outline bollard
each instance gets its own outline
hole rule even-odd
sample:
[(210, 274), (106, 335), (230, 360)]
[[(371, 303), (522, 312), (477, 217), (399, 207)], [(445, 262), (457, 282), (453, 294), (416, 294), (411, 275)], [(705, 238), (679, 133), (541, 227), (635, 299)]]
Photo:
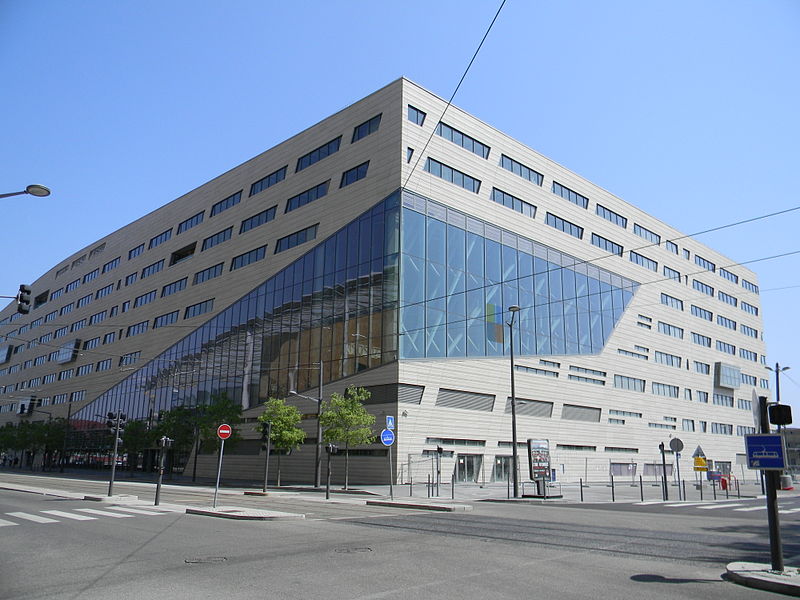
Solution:
[(685, 501), (687, 500), (686, 489), (686, 480), (684, 479), (682, 480), (683, 494), (683, 500)]
[(702, 475), (701, 475), (699, 480), (700, 482), (700, 500), (703, 501), (703, 484)]
[(582, 502), (584, 501), (583, 488), (582, 478), (579, 479), (580, 491), (580, 501)]
[(507, 498), (509, 499), (511, 498), (510, 485), (510, 472), (507, 472)]
[(641, 475), (639, 477), (640, 497), (642, 502), (644, 502), (643, 485), (643, 479)]
[(737, 494), (737, 498), (740, 499), (741, 499), (740, 490), (740, 485), (738, 480), (738, 478), (736, 482)]
[(610, 477), (611, 486), (611, 490), (612, 502), (615, 502), (615, 487), (613, 474), (611, 474)]
[(716, 486), (715, 484), (716, 480), (712, 478), (712, 483), (713, 497), (715, 501), (717, 499), (716, 492)]
[(725, 487), (726, 499), (729, 499), (729, 494), (730, 480), (728, 480), (727, 484)]
[(455, 494), (455, 472), (453, 472), (451, 476), (451, 499), (455, 500), (454, 499), (455, 497), (454, 492)]

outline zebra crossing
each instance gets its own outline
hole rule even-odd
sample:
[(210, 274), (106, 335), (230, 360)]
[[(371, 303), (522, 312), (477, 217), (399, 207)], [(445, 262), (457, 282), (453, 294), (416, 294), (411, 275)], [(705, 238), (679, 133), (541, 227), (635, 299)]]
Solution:
[[(708, 511), (726, 511), (748, 513), (760, 511), (766, 511), (766, 503), (763, 497), (755, 498), (698, 502), (672, 501), (660, 501), (638, 502), (633, 504), (640, 506), (658, 506), (671, 509), (686, 509)], [(800, 498), (780, 502), (778, 513), (785, 515), (800, 513)]]
[(101, 509), (89, 508), (77, 508), (70, 510), (44, 510), (33, 512), (16, 511), (0, 513), (0, 527), (7, 527), (19, 525), (25, 523), (48, 524), (72, 521), (91, 521), (106, 518), (122, 519), (143, 516), (160, 516), (172, 511), (165, 511), (157, 509), (150, 510), (125, 506), (105, 506)]

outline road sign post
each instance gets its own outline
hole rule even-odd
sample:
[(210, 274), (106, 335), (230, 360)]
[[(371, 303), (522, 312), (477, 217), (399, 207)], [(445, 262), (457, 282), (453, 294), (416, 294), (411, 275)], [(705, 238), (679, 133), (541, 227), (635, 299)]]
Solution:
[(211, 508), (216, 508), (218, 493), (220, 482), (221, 472), (224, 450), (224, 446), (225, 440), (229, 438), (232, 434), (232, 429), (230, 425), (226, 424), (221, 424), (217, 430), (217, 434), (221, 441), (219, 455), (218, 468), (213, 503)]
[(390, 429), (383, 429), (380, 437), (382, 445), (387, 446), (387, 452), (389, 468), (389, 485), (390, 497), (393, 501), (393, 479), (392, 456), (392, 446), (395, 440), (395, 433)]
[(669, 444), (670, 448), (673, 452), (675, 456), (677, 478), (678, 488), (679, 500), (686, 500), (685, 495), (681, 499), (681, 488), (680, 465), (680, 453), (684, 447), (683, 441), (678, 438), (671, 438)]
[(771, 565), (773, 571), (784, 572), (784, 566), (778, 512), (777, 491), (781, 471), (776, 463), (782, 463), (784, 455), (782, 443), (776, 444), (770, 441), (770, 426), (767, 413), (767, 398), (761, 395), (758, 399), (758, 418), (756, 422), (760, 424), (761, 433), (767, 435), (745, 436), (748, 459), (751, 468), (759, 468), (765, 476), (766, 482), (767, 511), (770, 543)]

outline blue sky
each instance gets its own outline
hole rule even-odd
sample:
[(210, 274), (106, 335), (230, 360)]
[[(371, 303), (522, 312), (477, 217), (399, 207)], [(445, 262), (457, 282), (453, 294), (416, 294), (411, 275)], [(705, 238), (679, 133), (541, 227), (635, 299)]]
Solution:
[[(216, 2), (200, 1), (0, 0), (0, 64), (5, 84), (1, 97), (0, 192), (20, 190), (33, 181), (50, 186), (54, 195), (43, 200), (27, 197), (3, 200), (0, 294), (14, 294), (19, 283), (29, 282), (73, 252), (188, 191), (403, 75), (448, 99), (500, 3), (496, 1), (244, 1)], [(798, 206), (800, 76), (800, 4), (794, 0), (552, 1), (509, 0), (455, 99), (455, 104), (624, 199), (688, 233)], [(800, 255), (751, 264), (759, 279), (770, 363), (794, 366), (782, 381), (782, 400), (792, 402), (800, 424), (800, 321), (795, 312), (800, 296)], [(800, 250), (799, 211), (697, 238), (739, 262)]]

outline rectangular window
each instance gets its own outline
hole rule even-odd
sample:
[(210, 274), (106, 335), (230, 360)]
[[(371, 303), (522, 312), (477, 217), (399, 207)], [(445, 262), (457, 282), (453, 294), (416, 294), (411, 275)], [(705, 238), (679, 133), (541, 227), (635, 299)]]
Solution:
[(661, 303), (672, 308), (683, 311), (684, 310), (683, 301), (664, 293), (661, 293)]
[(92, 325), (98, 324), (104, 321), (107, 315), (107, 311), (104, 310), (91, 316), (89, 319), (89, 324)]
[(705, 347), (711, 347), (711, 338), (692, 331), (692, 341), (696, 344)]
[(74, 305), (73, 303), (69, 303), (61, 308), (60, 311), (60, 315), (62, 316), (71, 312), (73, 311)]
[(719, 270), (719, 275), (724, 278), (734, 283), (738, 284), (739, 280), (737, 275), (729, 271), (724, 268), (720, 267)]
[(74, 370), (70, 368), (70, 369), (63, 370), (59, 372), (58, 376), (58, 380), (61, 381), (71, 379), (73, 375), (74, 371)]
[(274, 206), (257, 214), (247, 219), (243, 220), (240, 226), (240, 234), (244, 233), (248, 231), (275, 219), (277, 206)]
[(148, 331), (149, 320), (132, 325), (127, 328), (126, 337), (132, 337)]
[(71, 325), (71, 332), (74, 332), (79, 330), (85, 327), (87, 322), (87, 318), (86, 320), (85, 318), (78, 321), (77, 321)]
[(708, 403), (708, 392), (697, 390), (696, 389), (697, 399), (698, 397), (698, 402), (703, 403)]
[(81, 376), (86, 375), (92, 372), (94, 366), (93, 362), (89, 364), (83, 365), (77, 368), (76, 372), (76, 376)]
[(162, 298), (171, 295), (180, 291), (184, 289), (187, 284), (188, 278), (183, 278), (181, 279), (166, 285), (162, 287), (161, 296)]
[(696, 254), (695, 255), (695, 263), (702, 268), (712, 272), (716, 272), (716, 264)]
[(157, 290), (153, 290), (145, 294), (139, 296), (134, 299), (134, 308), (145, 305), (155, 300), (157, 294)]
[(646, 355), (622, 349), (618, 349), (618, 354), (642, 360), (649, 360), (649, 357)]
[(59, 288), (50, 294), (50, 299), (51, 301), (58, 298), (59, 297), (63, 294), (63, 288)]
[(667, 240), (666, 239), (665, 244), (666, 249), (676, 255), (678, 255), (679, 254), (678, 249), (678, 245), (673, 242), (674, 241)]
[(221, 263), (205, 269), (194, 274), (193, 285), (196, 285), (217, 277), (221, 275), (224, 267), (224, 263)]
[(757, 377), (743, 373), (741, 373), (741, 380), (743, 384), (747, 385), (756, 386), (757, 384)]
[(184, 319), (191, 318), (211, 311), (213, 308), (214, 299), (211, 299), (186, 307), (184, 314)]
[(163, 243), (167, 241), (171, 238), (172, 232), (172, 228), (171, 228), (150, 239), (148, 248), (152, 249)]
[(162, 259), (146, 267), (142, 270), (141, 277), (143, 279), (152, 275), (158, 272), (163, 269), (164, 259)]
[(249, 196), (252, 196), (284, 180), (288, 166), (285, 166), (257, 181), (251, 185)]
[(242, 191), (240, 190), (234, 194), (212, 205), (210, 215), (212, 217), (238, 204), (241, 200)]
[(352, 135), (351, 144), (375, 132), (379, 129), (382, 114), (379, 114), (363, 123), (355, 127)]
[(114, 284), (110, 284), (98, 290), (95, 295), (96, 299), (104, 297), (110, 294), (114, 291)]
[(340, 148), (341, 136), (340, 136), (298, 158), (295, 172), (301, 171), (331, 155), (337, 152)]
[(128, 366), (136, 363), (140, 357), (141, 351), (129, 353), (120, 357), (119, 366)]
[(715, 434), (728, 435), (733, 435), (733, 425), (727, 424), (712, 422), (711, 425), (711, 433)]
[(585, 229), (553, 214), (548, 212), (546, 215), (546, 224), (581, 240)]
[(138, 272), (136, 272), (129, 275), (125, 278), (125, 285), (126, 287), (136, 282), (138, 277)]
[(638, 253), (630, 250), (629, 255), (630, 261), (634, 263), (649, 269), (652, 271), (657, 272), (658, 268), (658, 264), (657, 262)]
[(759, 290), (758, 286), (748, 281), (743, 279), (742, 282), (742, 287), (748, 291), (752, 292), (756, 294), (759, 294)]
[(740, 306), (742, 310), (748, 313), (753, 315), (758, 316), (759, 312), (759, 308), (744, 301), (742, 301)]
[(112, 332), (105, 334), (103, 337), (103, 344), (109, 344), (115, 342), (116, 338), (116, 332)]
[(609, 221), (623, 228), (627, 228), (627, 218), (597, 203), (596, 208), (596, 214)]
[(684, 331), (682, 328), (663, 322), (659, 321), (658, 324), (658, 328), (659, 332), (663, 333), (670, 336), (678, 338), (683, 339)]
[(80, 298), (76, 301), (76, 308), (80, 308), (88, 304), (93, 301), (94, 297), (94, 295), (93, 294), (89, 294), (85, 296)]
[(94, 279), (99, 276), (100, 272), (100, 268), (97, 268), (92, 271), (84, 275), (82, 281), (84, 284)]
[(679, 387), (663, 383), (651, 382), (652, 389), (652, 393), (656, 395), (669, 397), (674, 398), (679, 398)]
[(585, 209), (588, 209), (588, 198), (570, 189), (555, 181), (552, 182), (552, 192), (573, 203)]
[(128, 260), (130, 260), (135, 257), (143, 253), (143, 252), (145, 248), (144, 243), (143, 243), (138, 246), (130, 250), (128, 254)]
[(682, 358), (679, 356), (670, 354), (665, 352), (655, 351), (655, 362), (663, 364), (674, 367), (680, 368), (682, 364)]
[(695, 424), (694, 420), (690, 419), (683, 419), (682, 422), (682, 427), (683, 431), (692, 432), (696, 431), (695, 430)]
[(619, 375), (614, 375), (614, 387), (616, 388), (629, 390), (639, 392), (645, 392), (645, 380), (636, 378)]
[(535, 218), (536, 212), (536, 206), (520, 199), (497, 188), (493, 188), (491, 199), (495, 202), (503, 205), (531, 218)]
[(427, 158), (425, 170), (433, 175), (441, 178), (462, 188), (475, 193), (479, 193), (481, 181), (431, 158)]
[(297, 246), (304, 243), (315, 239), (317, 234), (318, 224), (316, 224), (300, 230), (277, 240), (274, 253), (276, 254)]
[(505, 155), (501, 155), (500, 166), (505, 169), (537, 185), (541, 186), (543, 181), (543, 175), (537, 171)]
[(758, 357), (757, 353), (743, 348), (739, 348), (739, 354), (741, 358), (755, 362), (757, 362), (757, 357)]
[(66, 293), (74, 290), (80, 286), (80, 279), (77, 279), (73, 281), (66, 285), (65, 289)]
[(732, 306), (736, 307), (738, 304), (738, 300), (737, 298), (719, 290), (718, 291), (718, 299)]
[(170, 257), (169, 266), (173, 266), (190, 258), (194, 255), (196, 247), (196, 242), (192, 242), (192, 243), (172, 253)]
[(736, 348), (734, 345), (724, 342), (720, 340), (717, 340), (716, 345), (716, 350), (723, 352), (733, 355), (735, 355)]
[(490, 147), (465, 134), (454, 128), (442, 122), (439, 122), (436, 129), (436, 133), (440, 136), (485, 159), (489, 159)]
[(663, 275), (666, 277), (679, 282), (681, 277), (680, 272), (673, 269), (665, 265), (663, 267)]
[(711, 286), (703, 283), (695, 279), (693, 282), (693, 288), (696, 290), (713, 297), (714, 295), (714, 288)]
[(264, 245), (241, 255), (234, 257), (231, 262), (230, 270), (232, 271), (261, 260), (265, 258), (267, 245)]
[(737, 329), (737, 325), (736, 321), (730, 319), (717, 314), (717, 324), (730, 329), (735, 330)]
[(230, 239), (232, 235), (233, 228), (232, 226), (215, 234), (204, 239), (201, 250), (202, 252)]
[(712, 321), (713, 316), (712, 312), (692, 304), (691, 309), (691, 313), (692, 315), (703, 319), (708, 321)]
[(202, 223), (204, 219), (204, 211), (200, 211), (200, 212), (182, 222), (178, 224), (177, 230), (177, 234), (180, 234)]
[(285, 211), (287, 213), (299, 208), (327, 195), (329, 187), (330, 179), (297, 195), (287, 200)]
[(423, 125), (426, 117), (426, 113), (408, 104), (408, 120), (420, 126)]
[(174, 323), (178, 320), (180, 311), (177, 310), (166, 314), (159, 316), (154, 319), (153, 325), (153, 329), (163, 327)]
[(740, 329), (741, 333), (753, 338), (757, 338), (758, 336), (758, 331), (755, 329), (746, 325), (742, 324)]
[(112, 365), (112, 359), (109, 358), (101, 361), (97, 362), (96, 367), (96, 372), (103, 371), (111, 369)]
[(340, 189), (347, 186), (366, 177), (367, 175), (369, 164), (369, 160), (357, 166), (342, 173), (340, 184)]
[(85, 341), (83, 345), (84, 350), (90, 350), (100, 346), (100, 337), (96, 337)]
[(634, 225), (634, 233), (639, 236), (655, 244), (660, 244), (661, 236), (651, 231), (636, 223)]
[(606, 251), (619, 256), (622, 256), (623, 252), (623, 246), (598, 235), (596, 233), (592, 233), (591, 242), (594, 245)]

